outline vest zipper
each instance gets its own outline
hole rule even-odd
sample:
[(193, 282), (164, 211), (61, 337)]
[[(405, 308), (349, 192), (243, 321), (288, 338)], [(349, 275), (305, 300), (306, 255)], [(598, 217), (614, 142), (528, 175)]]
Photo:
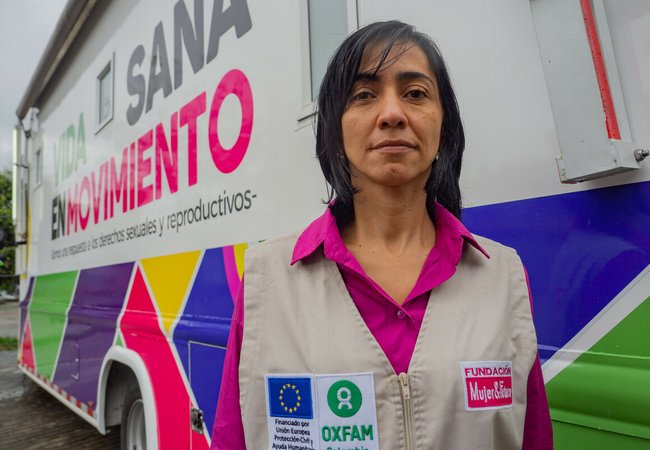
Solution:
[(404, 420), (405, 434), (405, 450), (414, 450), (415, 448), (413, 437), (412, 410), (409, 377), (407, 373), (400, 373), (398, 376), (400, 384)]

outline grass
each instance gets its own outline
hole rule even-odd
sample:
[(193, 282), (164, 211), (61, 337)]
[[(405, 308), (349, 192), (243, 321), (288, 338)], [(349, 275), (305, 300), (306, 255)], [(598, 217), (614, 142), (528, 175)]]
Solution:
[(0, 351), (5, 350), (15, 350), (17, 347), (17, 340), (16, 338), (4, 337), (0, 337)]

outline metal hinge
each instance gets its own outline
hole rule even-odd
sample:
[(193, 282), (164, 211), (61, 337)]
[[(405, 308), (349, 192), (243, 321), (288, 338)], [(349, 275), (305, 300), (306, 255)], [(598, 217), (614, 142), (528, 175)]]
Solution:
[(204, 423), (203, 418), (203, 413), (200, 409), (192, 407), (191, 410), (191, 414), (190, 418), (192, 431), (203, 434), (203, 427)]

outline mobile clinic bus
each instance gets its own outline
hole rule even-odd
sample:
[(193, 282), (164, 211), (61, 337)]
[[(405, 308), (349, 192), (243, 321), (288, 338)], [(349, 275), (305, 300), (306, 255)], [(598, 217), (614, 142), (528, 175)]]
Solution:
[(313, 100), (329, 54), (347, 32), (374, 20), (394, 18), (409, 22), (436, 38), (448, 62), (466, 127), (467, 145), (462, 181), (465, 207), (463, 218), (470, 229), (516, 248), (528, 269), (535, 307), (534, 313), (558, 449), (637, 449), (650, 447), (650, 275), (650, 171), (642, 162), (650, 146), (650, 4), (644, 0), (419, 1), (359, 0), (318, 1), (70, 0), (17, 111), (21, 124), (15, 135), (15, 215), (18, 271), (21, 276), (21, 313), (18, 364), (24, 373), (103, 433), (120, 423), (128, 448), (209, 448), (233, 301), (241, 278), (246, 245), (299, 229), (322, 212), (326, 188), (314, 155)]

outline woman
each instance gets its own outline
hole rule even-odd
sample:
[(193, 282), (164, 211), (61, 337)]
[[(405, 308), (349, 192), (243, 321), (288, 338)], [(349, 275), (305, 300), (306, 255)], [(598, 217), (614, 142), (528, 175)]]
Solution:
[(459, 178), (465, 139), (457, 104), (441, 54), (429, 38), (403, 23), (394, 21), (370, 24), (349, 36), (332, 57), (319, 95), (316, 152), (332, 193), (327, 211), (298, 236), (276, 239), (247, 252), (245, 283), (235, 309), (213, 437), (213, 449), (297, 448), (470, 449), (552, 448), (552, 434), (536, 344), (525, 272), (515, 252), (486, 239), (471, 236), (459, 220), (461, 209)]

